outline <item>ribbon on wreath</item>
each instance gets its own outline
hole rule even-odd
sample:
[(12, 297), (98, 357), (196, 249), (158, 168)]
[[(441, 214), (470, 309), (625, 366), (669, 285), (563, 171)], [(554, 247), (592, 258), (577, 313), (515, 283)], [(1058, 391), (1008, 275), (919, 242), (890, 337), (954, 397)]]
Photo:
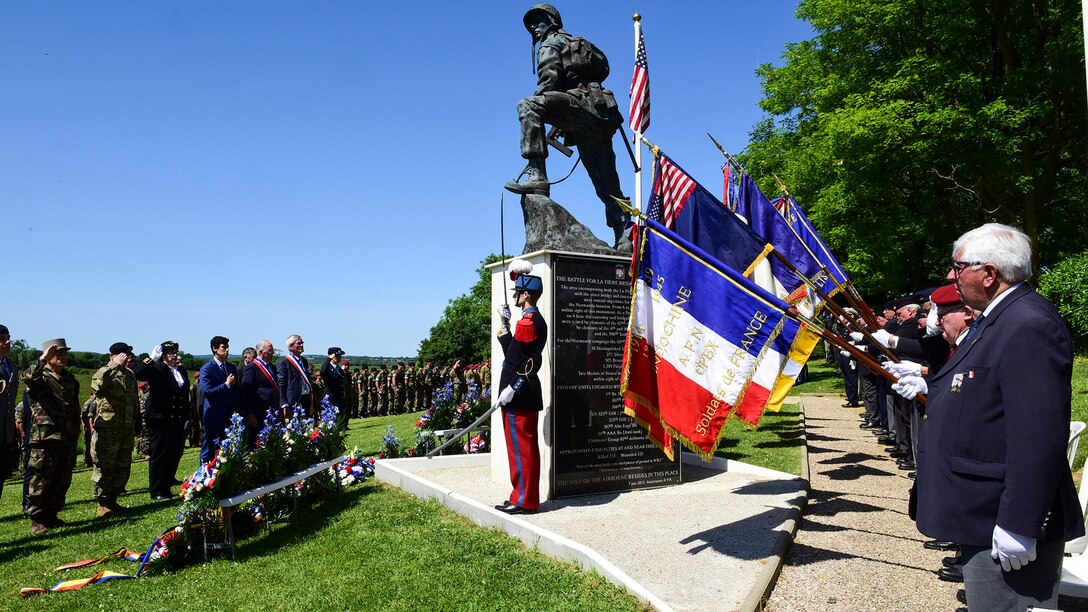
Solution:
[(29, 587), (20, 589), (19, 595), (24, 598), (34, 595), (56, 592), (77, 590), (92, 584), (101, 584), (112, 580), (125, 579), (133, 579), (141, 576), (146, 569), (148, 561), (152, 559), (156, 551), (160, 552), (175, 531), (173, 527), (159, 534), (153, 541), (146, 552), (140, 553), (123, 547), (114, 552), (100, 558), (83, 560), (59, 566), (53, 571), (63, 571), (99, 565), (107, 562), (115, 558), (140, 564), (135, 576), (104, 570), (98, 572), (89, 578), (60, 581), (48, 589)]

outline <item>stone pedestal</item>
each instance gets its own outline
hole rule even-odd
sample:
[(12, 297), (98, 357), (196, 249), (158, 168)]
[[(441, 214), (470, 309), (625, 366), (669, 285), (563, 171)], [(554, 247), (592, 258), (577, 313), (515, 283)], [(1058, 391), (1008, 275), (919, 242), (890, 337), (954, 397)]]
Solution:
[[(548, 326), (549, 335), (539, 374), (545, 410), (539, 421), (541, 448), (541, 499), (679, 484), (679, 462), (670, 462), (647, 438), (643, 429), (624, 413), (619, 388), (624, 340), (630, 313), (629, 257), (539, 251), (519, 257), (533, 265), (533, 274), (542, 277), (544, 293), (537, 305)], [(509, 470), (501, 411), (492, 416), (492, 481), (509, 482)], [(502, 263), (492, 264), (492, 307), (508, 302), (512, 285)], [(503, 357), (502, 347), (493, 336), (492, 345), (493, 382), (492, 401), (496, 400), (501, 389), (497, 388)], [(492, 309), (493, 329), (499, 328), (498, 316)], [(511, 304), (514, 322), (522, 314)]]

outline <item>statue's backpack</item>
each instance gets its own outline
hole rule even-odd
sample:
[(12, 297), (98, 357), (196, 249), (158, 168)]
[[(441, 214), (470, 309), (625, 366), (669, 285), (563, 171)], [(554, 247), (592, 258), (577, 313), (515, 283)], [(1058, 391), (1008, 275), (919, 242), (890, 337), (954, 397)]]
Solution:
[(569, 60), (569, 68), (578, 75), (583, 82), (592, 83), (602, 83), (608, 76), (610, 71), (607, 58), (598, 48), (589, 41), (581, 37), (571, 36), (568, 46)]

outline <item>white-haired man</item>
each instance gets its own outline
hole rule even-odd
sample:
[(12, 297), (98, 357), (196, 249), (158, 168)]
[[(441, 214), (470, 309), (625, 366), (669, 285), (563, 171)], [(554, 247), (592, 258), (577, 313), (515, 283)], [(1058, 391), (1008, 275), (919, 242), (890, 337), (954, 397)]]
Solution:
[(301, 409), (304, 416), (311, 416), (312, 404), (312, 385), (310, 379), (311, 367), (308, 361), (302, 354), (304, 350), (304, 341), (300, 335), (290, 335), (285, 342), (288, 353), (278, 366), (278, 382), (281, 408), (284, 412), (285, 418), (290, 418), (296, 409)]
[(990, 611), (1056, 607), (1064, 543), (1085, 533), (1083, 519), (1065, 453), (1069, 429), (1071, 402), (1072, 345), (1070, 332), (1052, 305), (1025, 283), (1032, 274), (1030, 243), (1026, 235), (1012, 227), (989, 223), (960, 236), (953, 248), (953, 264), (947, 278), (954, 280), (964, 302), (978, 317), (945, 365), (927, 380), (908, 376), (899, 382), (928, 393), (927, 418), (917, 455), (917, 528), (928, 536), (961, 544), (968, 609)]

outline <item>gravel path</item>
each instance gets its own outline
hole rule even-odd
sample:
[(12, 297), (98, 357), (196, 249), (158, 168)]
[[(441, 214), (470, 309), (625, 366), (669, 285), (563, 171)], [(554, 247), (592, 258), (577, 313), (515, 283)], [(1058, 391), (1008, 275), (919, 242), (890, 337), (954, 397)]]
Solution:
[(841, 407), (842, 397), (804, 397), (805, 428), (808, 447), (811, 485), (808, 503), (794, 541), (787, 554), (780, 577), (764, 609), (774, 612), (831, 610), (932, 611), (953, 610), (960, 606), (955, 597), (960, 585), (940, 581), (934, 573), (948, 553), (924, 549), (921, 544), (928, 539), (918, 532), (907, 514), (908, 493), (912, 483), (867, 430), (859, 429), (860, 409)]

